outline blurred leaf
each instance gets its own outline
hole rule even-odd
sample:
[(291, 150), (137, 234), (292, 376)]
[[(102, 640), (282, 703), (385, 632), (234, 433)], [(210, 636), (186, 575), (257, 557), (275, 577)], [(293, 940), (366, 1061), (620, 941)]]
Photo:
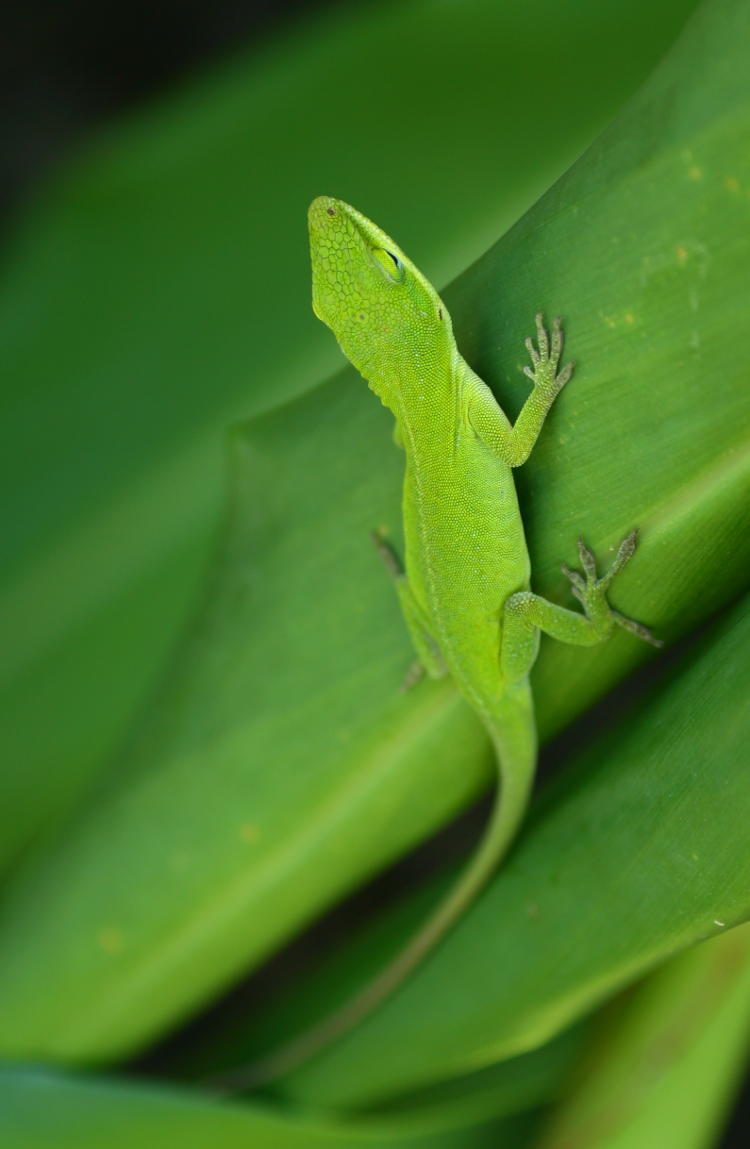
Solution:
[(265, 45), (104, 138), (40, 200), (15, 239), (0, 286), (2, 555), (0, 739), (4, 747), (0, 803), (0, 854), (7, 858), (31, 833), (69, 807), (123, 733), (150, 686), (189, 607), (205, 563), (221, 495), (220, 432), (230, 418), (259, 410), (307, 387), (338, 361), (334, 342), (311, 315), (304, 211), (312, 195), (328, 191), (352, 199), (403, 236), (439, 283), (467, 263), (519, 215), (579, 153), (671, 42), (694, 0), (624, 0), (580, 2), (573, 21), (555, 0), (534, 0), (521, 8), (488, 0), (402, 0), (331, 11), (271, 45)]
[(710, 1149), (717, 1144), (717, 1134), (746, 1059), (750, 1040), (750, 925), (745, 924), (674, 959), (602, 1018), (602, 1031), (592, 1050), (587, 1066), (535, 1149), (640, 1149), (651, 1145), (664, 1149)]
[[(541, 1047), (495, 1064), (375, 1100), (372, 1106), (360, 1108), (360, 1115), (376, 1118), (407, 1120), (439, 1131), (543, 1109), (562, 1096), (573, 1068), (584, 1047), (591, 1024), (588, 1019), (571, 1026)], [(189, 1031), (157, 1050), (146, 1062), (150, 1070), (171, 1079), (199, 1082), (250, 1061), (285, 1037), (290, 1036), (320, 1015), (317, 994), (292, 992), (287, 996), (274, 985), (270, 1009), (265, 1003), (265, 997), (250, 990), (251, 1000), (259, 1001), (259, 1009), (248, 1006), (242, 991), (225, 1001)], [(362, 977), (354, 949), (363, 954), (366, 967), (380, 969), (418, 920), (422, 920), (453, 877), (430, 881), (384, 913), (375, 913), (354, 948), (316, 958), (314, 985), (335, 985), (338, 997), (344, 999), (355, 991)], [(341, 936), (345, 939), (358, 932), (343, 924)], [(324, 1010), (331, 1004), (326, 996)], [(304, 958), (301, 977), (305, 978)]]
[(580, 1024), (572, 1027), (539, 1049), (463, 1076), (445, 1080), (391, 1100), (384, 1105), (374, 1107), (368, 1115), (372, 1117), (409, 1119), (423, 1125), (429, 1123), (437, 1130), (445, 1130), (478, 1122), (538, 1110), (561, 1098), (570, 1078), (572, 1069), (581, 1053), (589, 1026)]
[[(411, 656), (395, 598), (366, 538), (373, 524), (398, 524), (400, 458), (389, 442), (389, 419), (352, 371), (253, 423), (236, 440), (234, 519), (202, 613), (142, 733), (104, 791), (10, 890), (0, 925), (0, 1006), (3, 1050), (11, 1055), (88, 1060), (115, 1057), (150, 1040), (263, 956), (323, 908), (441, 822), (491, 776), (485, 740), (476, 720), (447, 684), (425, 684), (406, 698), (397, 689)], [(559, 402), (537, 452), (520, 480), (538, 591), (563, 596), (556, 560), (574, 557), (574, 539), (581, 530), (600, 553), (636, 522), (643, 528), (643, 547), (618, 584), (616, 605), (669, 635), (687, 630), (746, 585), (750, 553), (750, 460), (744, 359), (736, 354), (736, 333), (748, 308), (748, 164), (737, 153), (750, 124), (750, 92), (741, 58), (748, 6), (727, 3), (705, 10), (621, 120), (509, 235), (447, 293), (461, 345), (493, 381), (517, 366), (534, 309), (565, 310), (580, 371)], [(545, 643), (538, 672), (541, 723), (547, 730), (570, 718), (648, 653), (624, 633), (602, 648), (571, 652)], [(735, 809), (716, 810), (715, 877), (730, 900), (744, 859), (732, 855)], [(335, 1089), (368, 1093), (363, 1064), (353, 1059)], [(638, 801), (624, 830), (629, 850), (649, 812)], [(627, 935), (638, 967), (650, 934), (639, 935), (631, 921)], [(682, 942), (696, 937), (698, 902), (686, 906)], [(464, 1072), (466, 1051), (458, 1044), (445, 1065)], [(689, 798), (699, 804), (711, 780), (699, 776)], [(558, 914), (575, 913), (561, 883)], [(614, 788), (598, 817), (616, 817)], [(519, 372), (509, 403), (517, 406), (524, 386)], [(662, 956), (670, 914), (653, 945)], [(447, 1053), (438, 1041), (429, 1052), (441, 1065)], [(380, 1054), (378, 1072), (401, 1063)]]
[[(488, 888), (442, 945), (396, 994), (349, 1035), (279, 1083), (285, 1098), (320, 1105), (357, 1106), (533, 1049), (637, 976), (675, 952), (750, 917), (750, 789), (747, 784), (746, 748), (750, 739), (750, 596), (746, 596), (650, 699), (586, 752), (575, 770), (567, 769), (546, 793), (515, 851)], [(307, 1015), (311, 1000), (323, 1015), (346, 993), (353, 975), (362, 979), (383, 961), (379, 953), (371, 961), (369, 938), (363, 935), (348, 953), (339, 954), (333, 976), (313, 978), (300, 1000), (288, 993), (283, 1010)], [(424, 912), (420, 901), (406, 925), (403, 905), (394, 948), (402, 944)]]
[(88, 1079), (23, 1069), (0, 1070), (0, 1145), (5, 1149), (103, 1149), (166, 1149), (167, 1145), (187, 1149), (312, 1149), (440, 1149), (522, 1149), (521, 1126), (509, 1123), (442, 1134), (422, 1133), (397, 1122), (325, 1122), (308, 1117), (286, 1115), (269, 1107), (226, 1103), (184, 1092), (113, 1079)]

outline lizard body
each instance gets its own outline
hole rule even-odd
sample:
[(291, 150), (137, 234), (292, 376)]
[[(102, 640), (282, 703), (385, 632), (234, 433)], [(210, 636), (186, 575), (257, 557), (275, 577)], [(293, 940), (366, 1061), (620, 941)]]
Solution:
[(346, 1031), (393, 991), (450, 928), (497, 866), (511, 842), (523, 816), (535, 772), (536, 738), (529, 674), (537, 653), (540, 630), (568, 643), (590, 645), (606, 639), (618, 625), (659, 646), (647, 629), (610, 608), (605, 591), (635, 550), (636, 530), (625, 537), (607, 574), (598, 579), (594, 558), (581, 539), (578, 545), (584, 574), (562, 568), (585, 612), (567, 610), (530, 592), (530, 563), (511, 469), (527, 459), (554, 399), (571, 376), (573, 363), (558, 371), (562, 347), (560, 320), (553, 320), (551, 338), (536, 315), (537, 346), (526, 340), (532, 363), (525, 370), (534, 387), (512, 426), (490, 390), (458, 353), (448, 312), (435, 290), (390, 237), (353, 207), (330, 197), (318, 197), (309, 209), (314, 313), (333, 330), (345, 354), (396, 418), (395, 440), (405, 452), (403, 503), (405, 571), (379, 534), (375, 540), (393, 576), (421, 669), (433, 678), (448, 674), (486, 726), (496, 751), (499, 777), (496, 803), (482, 841), (453, 888), (408, 944), (385, 969), (339, 1010), (262, 1061), (223, 1079), (231, 1084), (259, 1084), (295, 1067)]

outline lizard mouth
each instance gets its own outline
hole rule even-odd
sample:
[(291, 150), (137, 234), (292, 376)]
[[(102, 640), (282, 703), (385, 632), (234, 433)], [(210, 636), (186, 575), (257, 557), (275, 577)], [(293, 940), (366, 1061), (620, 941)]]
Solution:
[(351, 247), (356, 243), (364, 244), (370, 251), (380, 250), (388, 253), (393, 261), (403, 261), (403, 255), (400, 250), (388, 236), (365, 216), (345, 202), (329, 196), (319, 196), (312, 202), (308, 211), (308, 218), (311, 242), (317, 241), (324, 247), (326, 238), (340, 237), (341, 243)]
[(313, 272), (312, 303), (314, 314), (328, 326), (340, 310), (345, 290), (357, 277), (357, 269), (362, 263), (363, 248), (369, 253), (370, 245), (354, 210), (342, 201), (328, 196), (318, 196), (311, 204), (308, 211), (308, 221)]

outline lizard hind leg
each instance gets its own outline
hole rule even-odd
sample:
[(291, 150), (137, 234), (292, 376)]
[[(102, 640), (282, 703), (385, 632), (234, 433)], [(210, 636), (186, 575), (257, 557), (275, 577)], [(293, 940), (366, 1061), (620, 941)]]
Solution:
[(416, 660), (409, 669), (401, 687), (402, 692), (408, 690), (426, 674), (431, 678), (437, 679), (445, 677), (448, 673), (448, 669), (443, 659), (436, 641), (432, 636), (426, 614), (416, 599), (398, 557), (379, 531), (375, 531), (372, 536), (375, 545), (394, 581), (403, 613), (416, 655)]
[(618, 625), (642, 640), (658, 647), (663, 643), (654, 637), (649, 629), (612, 608), (607, 599), (607, 592), (612, 581), (634, 554), (638, 534), (634, 529), (622, 540), (615, 558), (608, 571), (600, 578), (597, 573), (595, 557), (581, 538), (577, 542), (583, 574), (562, 565), (563, 572), (571, 582), (573, 595), (582, 604), (584, 613), (573, 611), (548, 601), (530, 591), (517, 592), (507, 599), (504, 607), (501, 655), (501, 668), (506, 681), (513, 682), (527, 675), (536, 656), (539, 631), (566, 643), (587, 646), (606, 640)]

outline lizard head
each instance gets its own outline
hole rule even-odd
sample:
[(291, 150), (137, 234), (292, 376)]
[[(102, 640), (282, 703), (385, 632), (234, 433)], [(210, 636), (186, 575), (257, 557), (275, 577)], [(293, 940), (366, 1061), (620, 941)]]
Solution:
[(421, 392), (444, 384), (450, 377), (450, 364), (454, 346), (450, 318), (436, 291), (389, 236), (354, 208), (335, 198), (317, 197), (308, 212), (313, 276), (313, 309), (316, 315), (332, 329), (343, 351), (387, 406), (399, 413), (417, 384)]

